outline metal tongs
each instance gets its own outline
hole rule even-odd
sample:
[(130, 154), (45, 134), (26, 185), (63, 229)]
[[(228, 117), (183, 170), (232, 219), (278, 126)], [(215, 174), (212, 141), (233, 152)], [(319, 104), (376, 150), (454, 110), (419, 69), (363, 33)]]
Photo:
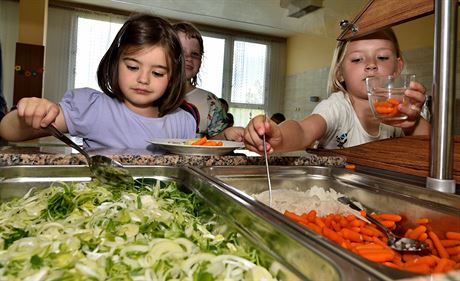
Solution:
[[(267, 178), (269, 191), (269, 207), (273, 206), (272, 205), (272, 189), (270, 175), (268, 160), (267, 148), (266, 141), (266, 137), (264, 132), (263, 137), (263, 146), (265, 162)], [(266, 114), (264, 118), (264, 123), (267, 123), (268, 121)]]

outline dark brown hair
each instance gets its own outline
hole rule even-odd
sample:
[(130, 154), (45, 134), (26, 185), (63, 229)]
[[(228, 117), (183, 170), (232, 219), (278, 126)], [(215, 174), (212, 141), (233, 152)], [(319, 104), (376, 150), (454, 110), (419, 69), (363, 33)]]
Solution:
[[(204, 45), (201, 33), (200, 32), (193, 24), (185, 22), (181, 22), (173, 24), (173, 28), (177, 32), (175, 33), (182, 32), (185, 34), (187, 38), (192, 39), (192, 38), (197, 40), (199, 44), (200, 48), (200, 53), (201, 57), (203, 56), (204, 52)], [(197, 75), (196, 74), (191, 80), (191, 84), (196, 87), (198, 79)]]
[(105, 54), (100, 62), (97, 72), (98, 84), (104, 93), (121, 101), (124, 101), (124, 95), (121, 90), (118, 83), (118, 65), (120, 56), (129, 49), (131, 51), (137, 51), (149, 47), (157, 45), (163, 47), (166, 53), (168, 66), (170, 73), (170, 79), (164, 95), (154, 102), (152, 106), (158, 106), (159, 114), (159, 118), (173, 111), (179, 107), (184, 96), (184, 90), (185, 72), (184, 63), (180, 41), (176, 33), (169, 22), (159, 17), (147, 14), (135, 14), (126, 21), (117, 34), (110, 47)]

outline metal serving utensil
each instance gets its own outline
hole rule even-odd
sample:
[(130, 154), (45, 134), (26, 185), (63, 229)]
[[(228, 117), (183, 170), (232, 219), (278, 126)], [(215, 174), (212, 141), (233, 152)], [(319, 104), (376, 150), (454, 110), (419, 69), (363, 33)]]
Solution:
[[(427, 245), (419, 240), (402, 237), (396, 236), (391, 230), (386, 227), (376, 219), (366, 213), (366, 219), (376, 225), (383, 230), (388, 237), (388, 240), (387, 244), (392, 248), (398, 251), (405, 252), (418, 252), (423, 251), (427, 249)], [(349, 206), (353, 209), (359, 211), (363, 211), (347, 197), (343, 196), (338, 198), (338, 201)]]
[(66, 144), (71, 147), (75, 149), (79, 152), (85, 157), (91, 172), (98, 179), (103, 182), (119, 182), (130, 183), (134, 181), (133, 178), (127, 170), (123, 168), (122, 164), (106, 156), (101, 155), (97, 155), (91, 156), (82, 148), (61, 132), (54, 126), (51, 124), (44, 128), (52, 135)]
[[(272, 204), (272, 189), (270, 175), (268, 160), (267, 147), (266, 142), (266, 138), (264, 133), (263, 136), (263, 146), (265, 162), (267, 178), (269, 191), (269, 205), (271, 208)], [(265, 114), (264, 123), (268, 121), (267, 118), (267, 116)]]

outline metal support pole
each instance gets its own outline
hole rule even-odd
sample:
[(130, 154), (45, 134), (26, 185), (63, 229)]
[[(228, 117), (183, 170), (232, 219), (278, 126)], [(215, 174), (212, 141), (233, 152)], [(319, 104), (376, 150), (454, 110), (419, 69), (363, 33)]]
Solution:
[(430, 175), (427, 179), (426, 185), (427, 187), (438, 191), (450, 193), (455, 193), (455, 180), (453, 180), (453, 125), (454, 112), (455, 90), (457, 30), (457, 0), (435, 0), (435, 7), (434, 61), (433, 84), (433, 110), (432, 127), (430, 147), (431, 151), (430, 166)]

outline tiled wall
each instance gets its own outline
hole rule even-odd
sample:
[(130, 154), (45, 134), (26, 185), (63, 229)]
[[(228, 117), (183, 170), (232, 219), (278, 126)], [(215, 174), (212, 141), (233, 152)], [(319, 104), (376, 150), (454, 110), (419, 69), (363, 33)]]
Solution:
[[(321, 100), (327, 98), (327, 82), (329, 71), (329, 67), (319, 69), (309, 70), (299, 74), (288, 76), (286, 82), (286, 88), (284, 102), (284, 112), (287, 118), (292, 119), (302, 119), (311, 113), (313, 109), (319, 102), (310, 101), (310, 97), (317, 96)], [(404, 73), (415, 73), (418, 81), (422, 83), (427, 88), (427, 93), (431, 94), (433, 71), (433, 48), (424, 48), (404, 52), (403, 55), (406, 63)], [(460, 79), (460, 66), (457, 66), (457, 77), (456, 98), (457, 96), (456, 108), (457, 116), (460, 111)], [(460, 134), (460, 117), (454, 120), (456, 134)], [(460, 51), (457, 49), (457, 65), (460, 65)]]

